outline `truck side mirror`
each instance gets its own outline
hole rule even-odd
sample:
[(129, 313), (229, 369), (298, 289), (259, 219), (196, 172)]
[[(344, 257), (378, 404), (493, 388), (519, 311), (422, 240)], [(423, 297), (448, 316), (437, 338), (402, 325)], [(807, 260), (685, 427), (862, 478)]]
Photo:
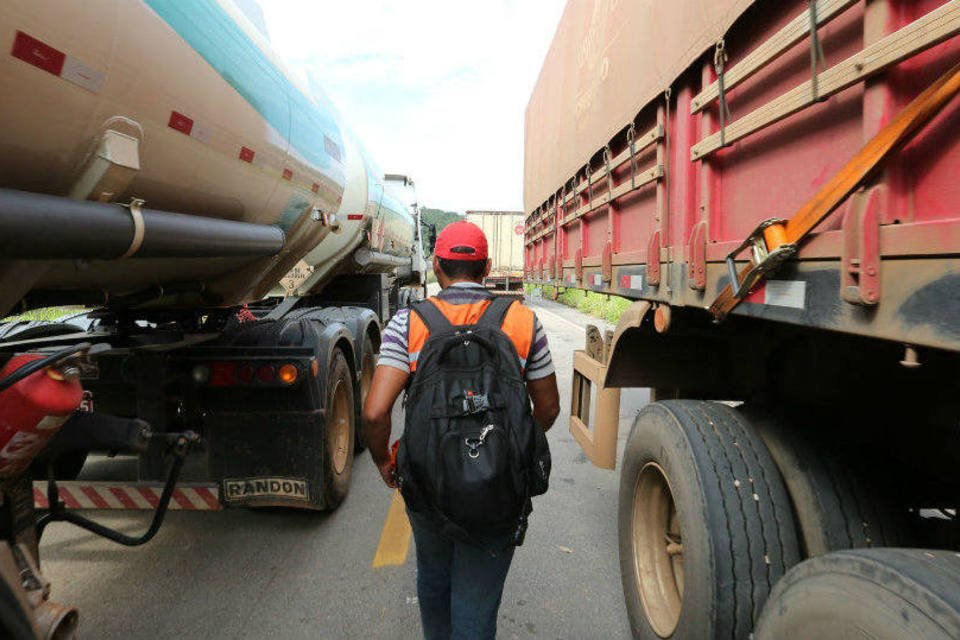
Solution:
[(433, 254), (437, 238), (437, 233), (435, 225), (431, 225), (430, 228), (428, 238), (428, 249), (427, 253), (431, 255)]

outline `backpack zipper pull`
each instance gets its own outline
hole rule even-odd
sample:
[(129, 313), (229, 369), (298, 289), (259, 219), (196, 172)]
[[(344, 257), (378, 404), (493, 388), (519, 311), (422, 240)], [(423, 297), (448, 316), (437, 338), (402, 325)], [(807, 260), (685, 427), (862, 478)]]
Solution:
[(489, 432), (494, 429), (494, 425), (491, 424), (484, 427), (481, 432), (479, 436), (479, 444), (484, 444), (485, 439)]

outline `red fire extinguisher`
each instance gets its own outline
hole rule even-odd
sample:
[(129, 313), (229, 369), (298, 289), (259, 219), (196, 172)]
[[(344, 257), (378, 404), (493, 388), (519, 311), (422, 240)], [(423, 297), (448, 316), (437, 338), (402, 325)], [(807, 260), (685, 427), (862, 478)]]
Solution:
[[(26, 377), (0, 393), (0, 480), (16, 476), (24, 472), (39, 452), (79, 406), (82, 398), (82, 387), (78, 380), (64, 376), (59, 368), (48, 367)], [(37, 354), (25, 354), (12, 357), (0, 371), (0, 380), (27, 364), (43, 357)]]

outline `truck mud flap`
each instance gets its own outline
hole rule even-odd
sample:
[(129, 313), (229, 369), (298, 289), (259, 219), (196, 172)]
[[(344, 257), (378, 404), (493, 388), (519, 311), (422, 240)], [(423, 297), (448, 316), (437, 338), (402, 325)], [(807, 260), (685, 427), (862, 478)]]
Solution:
[(323, 411), (258, 412), (218, 412), (208, 414), (205, 421), (210, 469), (213, 478), (219, 479), (223, 506), (229, 507), (287, 507), (303, 509), (324, 509), (322, 460), (324, 443)]

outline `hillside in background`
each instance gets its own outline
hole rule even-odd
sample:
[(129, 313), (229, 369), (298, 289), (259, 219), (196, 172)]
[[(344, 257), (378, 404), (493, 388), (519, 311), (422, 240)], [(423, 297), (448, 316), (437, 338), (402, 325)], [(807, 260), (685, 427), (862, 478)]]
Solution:
[[(455, 212), (447, 211), (425, 207), (420, 209), (423, 222), (436, 225), (437, 234), (448, 224), (463, 219), (463, 215)], [(424, 250), (425, 254), (429, 255), (429, 246), (427, 245), (428, 233), (425, 228), (423, 232)]]

